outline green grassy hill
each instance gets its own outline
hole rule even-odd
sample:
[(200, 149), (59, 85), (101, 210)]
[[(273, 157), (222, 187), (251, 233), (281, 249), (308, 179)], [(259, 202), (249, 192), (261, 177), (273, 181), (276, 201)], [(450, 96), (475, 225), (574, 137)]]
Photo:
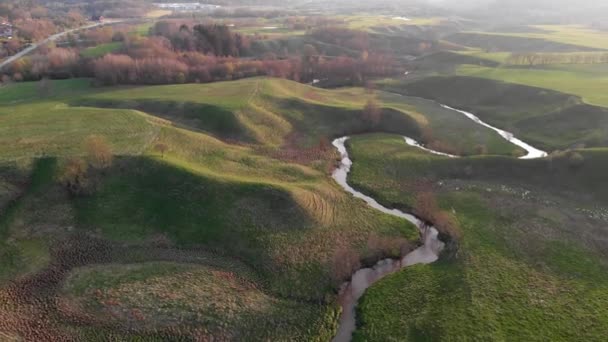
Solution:
[[(399, 256), (401, 244), (418, 240), (417, 230), (406, 222), (377, 212), (342, 191), (326, 173), (336, 154), (329, 147), (318, 148), (320, 138), (372, 129), (361, 119), (362, 89), (332, 93), (281, 80), (255, 79), (227, 83), (157, 87), (91, 88), (76, 80), (52, 82), (49, 93), (41, 94), (35, 84), (21, 84), (8, 87), (0, 100), (0, 118), (5, 123), (0, 158), (6, 167), (2, 174), (6, 189), (1, 234), (3, 251), (0, 255), (0, 294), (5, 300), (0, 313), (20, 320), (15, 333), (32, 332), (23, 338), (79, 336), (85, 338), (161, 338), (169, 336), (222, 336), (228, 332), (249, 331), (254, 321), (258, 328), (244, 340), (283, 339), (286, 332), (305, 340), (327, 340), (336, 327), (335, 291), (345, 275), (333, 276), (341, 251), (355, 251), (362, 261), (371, 262), (383, 256)], [(211, 289), (225, 277), (248, 278), (244, 282), (235, 279), (234, 287), (241, 297), (230, 298), (235, 292), (218, 293), (215, 313), (199, 313), (170, 297), (160, 297), (172, 283), (161, 275), (141, 276), (141, 261), (170, 262), (197, 279), (218, 271), (217, 280), (209, 279)], [(59, 179), (73, 157), (88, 158), (85, 140), (92, 135), (103, 136), (116, 156), (110, 168), (88, 172), (86, 195), (69, 194)], [(100, 264), (113, 270), (107, 277), (122, 275), (146, 289), (140, 302), (110, 279), (91, 283), (88, 290), (74, 294), (63, 282), (70, 277), (78, 277), (89, 264)], [(405, 113), (389, 109), (379, 125), (393, 132), (416, 133), (420, 127)], [(240, 269), (218, 270), (204, 256), (209, 254), (246, 265), (249, 271), (241, 273)], [(20, 294), (34, 298), (27, 317), (41, 317), (37, 324), (20, 316), (13, 301)], [(60, 306), (47, 306), (48, 299), (59, 290), (72, 297)], [(108, 327), (106, 315), (119, 309), (125, 319)], [(224, 126), (216, 125), (227, 117), (234, 130), (226, 137)], [(390, 240), (382, 250), (370, 246), (368, 241)], [(152, 328), (163, 317), (172, 317), (160, 331)], [(148, 303), (153, 299), (165, 312), (154, 312)], [(231, 300), (240, 300), (247, 305), (236, 312)], [(191, 268), (180, 263), (200, 264), (200, 270)], [(167, 147), (162, 154), (155, 147), (160, 143)], [(151, 114), (136, 109), (159, 109)], [(282, 112), (291, 103), (301, 104)], [(293, 158), (303, 154), (308, 156), (302, 160)], [(193, 330), (183, 319), (198, 327)], [(189, 258), (179, 256), (189, 250)], [(176, 113), (172, 108), (186, 108)], [(152, 250), (142, 255), (138, 250)], [(199, 121), (184, 119), (188, 115)]]
[(517, 68), (513, 67), (505, 68), (486, 68), (477, 66), (465, 65), (460, 66), (455, 72), (460, 75), (492, 79), (507, 82), (555, 90), (564, 93), (580, 96), (587, 103), (604, 107), (608, 106), (608, 97), (603, 90), (606, 86), (608, 82), (606, 75), (606, 64), (583, 64), (581, 65), (556, 65), (544, 66), (533, 68)]
[(607, 146), (608, 131), (606, 131), (608, 114), (608, 110), (602, 107), (585, 104), (579, 97), (547, 89), (526, 86), (474, 77), (456, 76), (452, 77), (431, 77), (417, 81), (386, 84), (385, 88), (400, 93), (432, 99), (453, 107), (470, 111), (488, 123), (511, 132), (526, 141), (546, 150), (562, 149), (579, 145), (585, 145), (590, 147)]
[(600, 51), (601, 49), (587, 46), (570, 44), (553, 41), (547, 39), (524, 36), (507, 35), (490, 33), (464, 32), (460, 32), (444, 38), (449, 42), (469, 47), (478, 48), (490, 51), (528, 52), (566, 52), (589, 51)]
[[(555, 212), (556, 205), (539, 205), (536, 214), (540, 237), (529, 243), (538, 248), (528, 249), (521, 228), (530, 222), (513, 218), (520, 207), (486, 209), (485, 184), (492, 189), (514, 182), (523, 177), (539, 186), (551, 187), (559, 183), (565, 193), (583, 190), (600, 203), (608, 199), (595, 185), (603, 179), (604, 149), (580, 151), (583, 161), (566, 158), (523, 162), (505, 156), (522, 153), (492, 131), (430, 101), (379, 91), (370, 93), (360, 88), (320, 89), (285, 80), (256, 78), (215, 84), (101, 88), (92, 87), (87, 80), (54, 81), (44, 90), (35, 83), (22, 83), (3, 88), (0, 97), (1, 142), (0, 153), (0, 314), (12, 329), (1, 333), (28, 339), (136, 339), (156, 340), (218, 337), (242, 340), (296, 340), (327, 341), (335, 331), (337, 320), (336, 289), (352, 270), (343, 264), (353, 258), (368, 265), (385, 256), (399, 257), (402, 248), (419, 240), (417, 229), (404, 221), (379, 213), (341, 190), (328, 175), (337, 157), (327, 140), (343, 135), (382, 131), (393, 135), (356, 138), (352, 142), (354, 166), (352, 182), (383, 202), (399, 208), (410, 208), (417, 181), (450, 179), (449, 189), (461, 189), (473, 178), (480, 187), (442, 193), (441, 204), (455, 210), (465, 229), (464, 257), (453, 264), (439, 263), (440, 275), (421, 267), (421, 286), (444, 284), (429, 300), (444, 300), (445, 291), (455, 291), (459, 303), (437, 319), (447, 331), (451, 327), (446, 315), (464, 312), (481, 323), (471, 326), (463, 323), (454, 337), (470, 328), (492, 338), (511, 331), (499, 325), (520, 324), (518, 308), (540, 295), (524, 285), (540, 273), (535, 285), (571, 286), (575, 296), (586, 296), (579, 286), (587, 286), (595, 258), (601, 258), (601, 244), (593, 245), (589, 234), (577, 237), (571, 230), (557, 231), (541, 221), (576, 224), (583, 221), (574, 200), (564, 200), (565, 215)], [(67, 191), (61, 180), (74, 157), (91, 162), (85, 141), (92, 136), (103, 136), (115, 156), (111, 166), (86, 172), (86, 191), (76, 194)], [(407, 135), (435, 147), (473, 156), (482, 144), (491, 156), (445, 160), (408, 148), (400, 135)], [(374, 289), (364, 301), (361, 339), (381, 340), (392, 337), (393, 329), (375, 330), (374, 294)], [(484, 292), (499, 286), (486, 270), (504, 266), (518, 295), (532, 293), (520, 303), (501, 303), (503, 291)], [(466, 311), (472, 282), (487, 307), (511, 310), (504, 320), (485, 316), (489, 310)], [(598, 310), (601, 296), (571, 316), (563, 314), (563, 303), (550, 296), (544, 299), (566, 324)], [(536, 256), (523, 249), (558, 257), (546, 267), (567, 276), (583, 274), (569, 283), (533, 264)], [(548, 107), (572, 101), (559, 93), (533, 93), (529, 101)], [(380, 102), (383, 115), (374, 123), (361, 114), (363, 106), (372, 98)], [(378, 284), (394, 291), (394, 277), (410, 277), (409, 270)], [(514, 194), (498, 192), (491, 200), (515, 202)], [(425, 330), (430, 321), (421, 319), (411, 330), (412, 336)], [(413, 307), (406, 291), (395, 310)], [(583, 266), (567, 262), (571, 256), (587, 258)], [(513, 102), (522, 94), (515, 88), (505, 99)], [(511, 231), (520, 234), (502, 248)], [(470, 263), (479, 255), (489, 266)], [(485, 318), (497, 331), (484, 331)], [(505, 259), (502, 253), (516, 253), (517, 260)], [(593, 218), (583, 226), (589, 230), (598, 218)], [(601, 331), (590, 326), (589, 338)], [(547, 319), (539, 312), (529, 319)], [(525, 272), (513, 275), (521, 264)], [(466, 270), (470, 280), (456, 270)], [(499, 230), (506, 221), (510, 230)], [(19, 299), (31, 298), (26, 306)]]
[(404, 206), (413, 205), (413, 192), (421, 182), (427, 182), (436, 194), (441, 206), (455, 215), (463, 232), (458, 257), (433, 264), (413, 267), (392, 275), (372, 287), (364, 296), (358, 309), (359, 327), (355, 335), (355, 341), (418, 340), (467, 340), (472, 337), (491, 340), (509, 339), (535, 341), (546, 340), (580, 340), (601, 341), (607, 332), (608, 318), (605, 311), (608, 258), (604, 241), (608, 234), (608, 221), (605, 216), (607, 199), (605, 189), (597, 186), (606, 170), (606, 150), (584, 151), (585, 163), (576, 167), (564, 159), (526, 161), (492, 157), (452, 159), (433, 156), (400, 144), (400, 137), (385, 135), (368, 135), (352, 139), (349, 148), (356, 166), (353, 170), (352, 182), (384, 203), (397, 203)]

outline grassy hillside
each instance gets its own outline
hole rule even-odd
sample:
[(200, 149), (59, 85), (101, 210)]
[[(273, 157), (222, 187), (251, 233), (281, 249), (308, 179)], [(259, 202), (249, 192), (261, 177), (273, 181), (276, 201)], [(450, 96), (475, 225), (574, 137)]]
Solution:
[[(535, 26), (523, 28), (519, 27), (510, 30), (498, 28), (491, 33), (493, 38), (499, 35), (505, 37), (528, 38), (539, 39), (558, 43), (578, 46), (580, 50), (580, 47), (603, 50), (608, 49), (608, 41), (603, 31), (580, 25), (535, 25)], [(474, 34), (485, 34), (478, 32), (470, 32)]]
[(444, 38), (446, 41), (464, 46), (483, 49), (489, 51), (528, 52), (566, 52), (589, 51), (597, 51), (602, 49), (587, 46), (557, 42), (542, 38), (529, 37), (528, 35), (521, 36), (490, 33), (464, 32), (460, 32)]
[[(472, 336), (492, 340), (507, 338), (521, 340), (579, 340), (601, 341), (607, 332), (608, 317), (605, 313), (608, 258), (605, 242), (608, 235), (608, 221), (605, 216), (606, 193), (597, 187), (599, 177), (606, 172), (606, 150), (585, 151), (585, 166), (574, 168), (565, 161), (556, 161), (548, 168), (549, 160), (526, 161), (488, 157), (453, 159), (432, 156), (400, 144), (399, 136), (374, 135), (353, 138), (349, 147), (356, 165), (353, 171), (353, 183), (364, 188), (385, 203), (397, 203), (406, 207), (413, 202), (412, 194), (422, 181), (429, 182), (442, 207), (454, 213), (459, 221), (463, 234), (458, 258), (433, 264), (408, 268), (383, 280), (368, 290), (359, 306), (359, 328), (354, 339), (358, 341), (381, 340), (466, 340)], [(571, 330), (575, 325), (583, 328)]]
[(122, 48), (123, 44), (120, 42), (112, 42), (110, 43), (106, 43), (91, 47), (85, 49), (80, 53), (82, 57), (90, 58), (94, 58), (101, 57), (105, 55), (116, 51)]
[(459, 109), (469, 110), (490, 124), (514, 133), (524, 140), (547, 150), (562, 149), (577, 145), (596, 146), (608, 146), (608, 131), (606, 131), (607, 109), (586, 104), (578, 97), (550, 90), (472, 77), (431, 77), (417, 81), (387, 84), (384, 88), (401, 93), (432, 99)]
[[(1, 203), (0, 316), (15, 322), (1, 327), (1, 333), (36, 340), (76, 337), (88, 340), (118, 339), (219, 338), (246, 340), (283, 340), (295, 336), (300, 340), (326, 341), (334, 332), (337, 317), (336, 290), (351, 272), (355, 260), (368, 264), (386, 256), (398, 257), (404, 248), (418, 240), (418, 229), (400, 219), (381, 214), (341, 190), (328, 175), (337, 157), (327, 140), (334, 137), (375, 131), (398, 134), (367, 151), (372, 155), (364, 158), (355, 148), (353, 183), (387, 203), (402, 208), (411, 205), (410, 185), (382, 174), (390, 171), (393, 177), (428, 172), (426, 156), (415, 162), (400, 135), (407, 135), (426, 143), (457, 148), (462, 154), (474, 154), (480, 144), (492, 154), (508, 155), (519, 152), (493, 132), (431, 102), (378, 91), (370, 93), (360, 88), (324, 90), (285, 80), (259, 78), (213, 84), (142, 87), (93, 88), (86, 80), (56, 81), (47, 90), (31, 83), (8, 86), (0, 94), (0, 110), (4, 148), (0, 148)], [(68, 192), (62, 181), (74, 156), (89, 164), (83, 193)], [(102, 136), (114, 155), (112, 165), (98, 170), (85, 142), (91, 135)], [(465, 175), (492, 174), (512, 166), (514, 177), (528, 171), (511, 165), (511, 158), (490, 158)], [(366, 118), (361, 110), (370, 98), (381, 103), (382, 114), (376, 123)], [(585, 161), (578, 170), (590, 176), (570, 185), (589, 188), (596, 179)], [(457, 175), (463, 164), (444, 168), (451, 175)], [(404, 156), (406, 165), (397, 165), (391, 160)], [(602, 150), (585, 152), (584, 158), (591, 158)], [(559, 168), (555, 177), (566, 175), (569, 169)], [(369, 175), (376, 174), (382, 178), (381, 187)], [(547, 106), (554, 105), (554, 98), (547, 94)], [(32, 298), (27, 306), (20, 304), (21, 298)], [(169, 287), (176, 295), (166, 296)]]
[[(1, 233), (0, 276), (0, 316), (15, 319), (15, 324), (0, 327), (1, 333), (35, 339), (60, 339), (78, 335), (88, 340), (110, 338), (162, 338), (184, 336), (241, 338), (244, 331), (252, 331), (245, 340), (286, 339), (285, 332), (305, 340), (327, 340), (335, 330), (336, 314), (335, 292), (346, 274), (334, 272), (344, 250), (365, 262), (400, 254), (401, 245), (419, 238), (415, 227), (399, 219), (379, 213), (344, 192), (328, 177), (327, 169), (336, 157), (330, 147), (319, 147), (320, 138), (373, 129), (361, 119), (362, 90), (324, 91), (286, 81), (258, 79), (216, 84), (157, 87), (91, 88), (79, 80), (52, 82), (52, 93), (41, 94), (35, 84), (25, 84), (7, 88), (0, 101), (0, 118), (5, 123), (0, 158), (7, 169), (1, 173), (6, 190)], [(92, 134), (104, 137), (115, 156), (111, 167), (85, 173), (87, 190), (84, 194), (69, 193), (60, 181), (72, 157), (90, 158), (85, 142)], [(175, 274), (187, 274), (193, 281), (181, 283), (186, 294), (196, 284), (206, 279), (210, 292), (220, 288), (216, 284), (231, 278), (231, 288), (217, 294), (216, 313), (198, 311), (177, 298), (163, 296), (172, 287)], [(416, 122), (406, 113), (389, 109), (378, 127), (405, 134), (417, 132)], [(50, 298), (72, 277), (97, 277), (101, 280), (85, 280), (92, 288), (74, 293), (68, 284), (66, 303), (48, 306)], [(208, 123), (228, 116), (236, 128), (227, 138), (222, 127)], [(171, 262), (169, 277), (162, 273), (166, 266), (155, 266), (150, 278), (143, 262)], [(246, 267), (216, 270), (215, 256)], [(107, 325), (109, 311), (127, 320), (121, 325)], [(183, 113), (173, 113), (172, 108), (183, 108), (188, 115), (198, 115), (199, 121), (183, 120)], [(33, 299), (27, 307), (17, 304), (22, 295)], [(170, 317), (166, 326), (155, 328), (160, 317)], [(99, 264), (100, 272), (84, 272), (92, 264)], [(152, 302), (165, 310), (161, 315), (152, 311)], [(388, 241), (381, 250), (369, 241)], [(279, 111), (290, 103), (300, 103), (286, 112)], [(128, 284), (120, 287), (114, 277), (126, 279)], [(147, 113), (135, 109), (158, 108), (158, 112)], [(128, 292), (132, 285), (142, 290), (136, 294)], [(116, 300), (124, 304), (124, 310), (111, 303)], [(156, 147), (159, 143), (166, 146), (162, 154)], [(207, 303), (203, 291), (199, 300)], [(294, 160), (303, 153), (307, 158)]]
[[(329, 338), (334, 327), (330, 325), (323, 326), (332, 313), (325, 312), (322, 306), (273, 297), (263, 292), (255, 283), (259, 282), (254, 272), (241, 263), (216, 258), (213, 266), (192, 264), (160, 262), (120, 265), (89, 266), (75, 270), (66, 281), (62, 290), (61, 305), (66, 308), (79, 307), (98, 318), (98, 325), (108, 327), (115, 325), (141, 329), (165, 331), (166, 336), (195, 336), (202, 337), (210, 335), (223, 340), (252, 341), (262, 339), (288, 340), (294, 338), (306, 340), (319, 336)], [(174, 322), (183, 322), (177, 332), (168, 333)], [(87, 339), (100, 337), (83, 331), (81, 337)], [(279, 332), (276, 328), (277, 324), (283, 328)]]
[(550, 89), (582, 97), (584, 101), (590, 104), (608, 107), (608, 98), (606, 94), (603, 90), (608, 83), (608, 78), (606, 78), (606, 65), (598, 65), (555, 65), (542, 68), (487, 68), (476, 66), (462, 66), (457, 69), (457, 73), (464, 76), (470, 76), (491, 79), (543, 88)]

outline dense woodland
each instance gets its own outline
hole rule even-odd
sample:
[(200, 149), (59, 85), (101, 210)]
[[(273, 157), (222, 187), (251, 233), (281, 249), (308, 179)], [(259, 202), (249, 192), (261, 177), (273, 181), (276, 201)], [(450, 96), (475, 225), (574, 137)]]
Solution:
[(67, 40), (91, 42), (95, 44), (120, 43), (121, 47), (118, 51), (96, 58), (83, 57), (76, 48), (68, 47), (43, 48), (37, 53), (13, 64), (4, 77), (5, 81), (11, 79), (15, 81), (49, 78), (94, 77), (102, 84), (161, 84), (195, 82), (201, 83), (265, 75), (307, 82), (317, 79), (328, 79), (350, 84), (364, 84), (368, 78), (388, 76), (395, 72), (396, 64), (391, 56), (369, 52), (369, 38), (366, 33), (342, 28), (328, 27), (311, 31), (310, 35), (321, 41), (340, 46), (355, 52), (355, 56), (327, 56), (309, 44), (303, 45), (295, 54), (286, 51), (268, 52), (261, 56), (253, 54), (251, 44), (262, 38), (232, 32), (228, 25), (202, 24), (174, 21), (160, 21), (151, 28), (149, 37), (131, 34), (129, 27), (104, 27), (87, 31), (77, 38), (71, 37)]

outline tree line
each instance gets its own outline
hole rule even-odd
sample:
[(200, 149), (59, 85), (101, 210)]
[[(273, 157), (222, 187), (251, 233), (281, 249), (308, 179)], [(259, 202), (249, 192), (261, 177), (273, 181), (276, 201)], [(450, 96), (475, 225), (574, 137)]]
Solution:
[[(312, 45), (306, 43), (295, 53), (278, 56), (273, 53), (267, 53), (262, 56), (251, 56), (250, 45), (255, 38), (232, 32), (229, 26), (212, 24), (193, 24), (170, 22), (159, 22), (150, 31), (151, 35), (146, 37), (129, 34), (127, 29), (98, 28), (83, 34), (79, 37), (96, 43), (121, 42), (120, 49), (100, 57), (90, 58), (82, 56), (76, 48), (42, 48), (38, 53), (18, 61), (9, 68), (8, 73), (14, 81), (48, 78), (93, 77), (99, 82), (106, 85), (125, 84), (162, 84), (196, 82), (208, 82), (237, 79), (256, 76), (270, 76), (290, 79), (302, 82), (311, 82), (316, 79), (327, 79), (349, 84), (363, 85), (369, 78), (389, 76), (395, 72), (395, 62), (390, 56), (368, 53), (365, 35), (333, 29), (316, 33), (324, 38), (349, 47), (359, 56), (326, 56)], [(330, 38), (332, 32), (336, 32), (338, 37)]]

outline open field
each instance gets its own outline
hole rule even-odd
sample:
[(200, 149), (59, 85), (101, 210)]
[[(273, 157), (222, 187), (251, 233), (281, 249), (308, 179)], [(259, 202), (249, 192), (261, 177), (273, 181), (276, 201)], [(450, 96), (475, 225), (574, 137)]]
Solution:
[[(601, 210), (585, 203), (608, 200), (596, 184), (604, 178), (605, 149), (581, 151), (583, 164), (570, 164), (569, 158), (523, 162), (504, 156), (521, 153), (495, 133), (430, 101), (360, 88), (320, 89), (285, 80), (257, 78), (209, 84), (94, 88), (85, 80), (56, 81), (43, 94), (35, 83), (12, 84), (0, 93), (0, 119), (4, 123), (2, 161), (0, 202), (9, 203), (0, 223), (3, 252), (0, 256), (0, 295), (8, 298), (0, 313), (19, 320), (11, 290), (36, 299), (27, 307), (41, 320), (21, 322), (34, 331), (58, 338), (77, 336), (87, 339), (155, 339), (221, 336), (242, 340), (282, 340), (292, 338), (325, 342), (335, 331), (337, 319), (336, 289), (349, 273), (336, 273), (336, 263), (350, 255), (368, 265), (383, 257), (398, 257), (404, 248), (418, 240), (418, 230), (399, 219), (379, 213), (343, 192), (328, 175), (337, 155), (326, 143), (334, 137), (376, 131), (395, 134), (357, 137), (352, 140), (353, 184), (394, 208), (411, 208), (415, 191), (429, 177), (434, 183), (446, 179), (439, 196), (446, 210), (454, 209), (465, 233), (461, 259), (402, 272), (377, 285), (363, 301), (358, 339), (386, 340), (403, 330), (376, 329), (377, 305), (387, 305), (385, 291), (395, 291), (394, 279), (413, 276), (421, 278), (420, 286), (449, 283), (415, 305), (422, 310), (456, 292), (457, 306), (427, 314), (417, 322), (399, 321), (413, 337), (434, 321), (458, 335), (470, 329), (490, 338), (511, 332), (512, 327), (548, 319), (545, 313), (538, 310), (521, 319), (520, 306), (543, 303), (565, 324), (602, 310), (604, 297), (585, 291), (600, 269), (604, 252), (600, 233)], [(110, 167), (88, 173), (86, 194), (69, 194), (59, 180), (71, 157), (90, 158), (85, 142), (90, 135), (104, 136), (115, 157)], [(459, 154), (476, 154), (480, 144), (492, 155), (452, 160), (434, 157), (406, 147), (402, 135), (441, 147), (456, 147)], [(587, 190), (579, 203), (568, 197), (539, 193), (530, 216), (512, 214), (525, 212), (517, 200), (533, 184), (549, 187), (559, 183), (565, 193)], [(506, 303), (502, 280), (487, 273), (498, 266), (521, 301)], [(375, 123), (364, 117), (361, 110), (370, 98), (379, 102), (383, 112)], [(540, 105), (551, 106), (572, 100), (551, 92), (540, 94)], [(588, 323), (587, 336), (592, 340), (602, 332), (603, 317), (600, 313)], [(575, 296), (590, 301), (569, 316), (564, 309)], [(588, 235), (552, 228), (579, 225), (584, 216)], [(412, 307), (410, 291), (398, 296), (397, 311)], [(469, 309), (471, 288), (487, 309)], [(525, 239), (529, 216), (538, 232), (530, 242)], [(546, 289), (565, 288), (572, 292), (561, 302), (556, 291), (545, 295)], [(451, 321), (449, 316), (462, 313), (477, 319), (473, 322)], [(543, 264), (549, 271), (534, 263), (539, 254), (557, 256)], [(486, 317), (493, 307), (505, 310), (505, 316)], [(39, 285), (37, 279), (51, 275), (49, 284)], [(581, 265), (568, 262), (573, 256), (587, 261)], [(569, 336), (557, 326), (554, 337)], [(3, 333), (14, 334), (10, 329), (0, 326)], [(566, 214), (555, 214), (561, 204)], [(531, 183), (516, 183), (523, 176)], [(501, 210), (500, 201), (511, 205)], [(498, 111), (495, 120), (505, 120)], [(501, 185), (516, 182), (506, 190)], [(401, 83), (390, 85), (401, 91)]]
[(606, 124), (608, 110), (603, 107), (585, 104), (580, 97), (543, 88), (532, 87), (480, 78), (459, 76), (455, 77), (431, 77), (410, 82), (399, 82), (386, 84), (385, 88), (404, 94), (433, 99), (453, 107), (470, 111), (492, 125), (506, 130), (543, 149), (550, 151), (576, 146), (584, 146), (593, 147), (608, 146)]
[[(333, 327), (323, 325), (328, 313), (321, 306), (272, 297), (260, 290), (257, 277), (248, 267), (235, 261), (223, 261), (218, 257), (213, 266), (162, 262), (121, 265), (89, 266), (75, 270), (67, 279), (61, 291), (61, 304), (67, 308), (80, 310), (93, 315), (103, 324), (162, 330), (182, 321), (179, 334), (199, 336), (211, 335), (217, 338), (248, 341), (255, 338), (288, 340), (292, 338), (307, 339), (315, 338), (306, 332), (309, 322), (319, 322), (313, 327), (322, 333), (312, 333), (327, 337)], [(275, 328), (276, 324), (284, 328), (279, 332)]]
[(503, 34), (480, 32), (459, 32), (444, 38), (450, 42), (465, 47), (476, 48), (491, 52), (569, 52), (600, 51), (605, 48), (600, 48), (554, 41), (543, 37), (535, 37), (527, 35), (519, 35)]
[(538, 39), (589, 48), (606, 50), (608, 47), (608, 39), (604, 32), (580, 25), (536, 25), (531, 27), (538, 29), (532, 32), (491, 32), (493, 33), (471, 32), (478, 34), (487, 34), (489, 39), (493, 36), (513, 37)]
[[(400, 220), (377, 212), (342, 192), (327, 175), (328, 165), (336, 158), (332, 150), (318, 148), (319, 139), (367, 129), (360, 116), (362, 90), (327, 91), (279, 80), (253, 79), (238, 82), (158, 87), (90, 88), (78, 80), (53, 82), (51, 95), (40, 96), (35, 85), (21, 84), (9, 87), (0, 102), (0, 118), (4, 120), (6, 147), (0, 154), (4, 165), (29, 165), (31, 159), (44, 156), (46, 163), (24, 168), (25, 185), (6, 174), (6, 198), (16, 198), (2, 224), (2, 280), (15, 280), (17, 290), (35, 298), (31, 307), (42, 319), (33, 332), (60, 338), (72, 334), (85, 337), (136, 336), (217, 336), (232, 331), (250, 331), (254, 321), (257, 327), (246, 339), (283, 339), (285, 333), (307, 340), (326, 340), (335, 330), (335, 292), (344, 275), (334, 278), (332, 267), (340, 250), (355, 251), (362, 261), (371, 262), (382, 256), (399, 256), (401, 244), (419, 239), (416, 228)], [(206, 275), (235, 278), (234, 291), (240, 293), (244, 307), (224, 298), (218, 298), (218, 319), (211, 320), (180, 304), (179, 298), (163, 297), (174, 277), (140, 275), (143, 261), (171, 261), (178, 270), (193, 277), (193, 283), (183, 283), (185, 292), (201, 279), (216, 282)], [(85, 141), (91, 135), (103, 136), (116, 156), (110, 168), (87, 173), (87, 195), (71, 195), (58, 181), (71, 156), (88, 158)], [(105, 280), (56, 307), (46, 305), (70, 274), (80, 274), (89, 264), (101, 264), (113, 271), (99, 277), (125, 276), (143, 291), (137, 296), (127, 293), (112, 280)], [(189, 109), (184, 112), (204, 118), (220, 114), (234, 117), (231, 139), (221, 141), (225, 126), (200, 126), (170, 112), (175, 107)], [(402, 134), (416, 131), (415, 123), (405, 112), (389, 111), (380, 124)], [(211, 261), (200, 258), (199, 250), (247, 265), (248, 272), (233, 269), (217, 274)], [(154, 299), (171, 319), (161, 331), (150, 329), (156, 317), (148, 303)], [(111, 312), (123, 318), (143, 322), (109, 327), (103, 323)], [(18, 316), (11, 301), (0, 307), (0, 315)], [(75, 319), (86, 323), (78, 328), (56, 323), (63, 318), (68, 322)], [(391, 241), (381, 250), (369, 247), (369, 241)], [(157, 114), (137, 111), (164, 102)], [(190, 330), (182, 319), (193, 320), (202, 330)], [(158, 250), (134, 257), (132, 251), (145, 248)], [(300, 103), (284, 113), (275, 112), (289, 103)], [(38, 277), (53, 280), (39, 289)], [(123, 310), (108, 302), (117, 299), (125, 305)], [(167, 148), (161, 153), (155, 147), (161, 142)], [(321, 102), (323, 96), (332, 97), (326, 105)], [(189, 257), (180, 256), (181, 251), (191, 251)], [(268, 325), (260, 324), (260, 316), (268, 320)], [(304, 159), (294, 159), (302, 154), (310, 156)], [(234, 293), (217, 293), (230, 298)], [(110, 297), (98, 297), (99, 290)], [(219, 319), (230, 323), (218, 326)], [(184, 264), (201, 263), (195, 268)], [(214, 106), (213, 110), (198, 107)]]
[(359, 15), (353, 15), (349, 16), (339, 17), (336, 18), (344, 20), (349, 28), (360, 30), (372, 30), (376, 27), (412, 25), (434, 25), (440, 23), (442, 19), (440, 18), (419, 18), (413, 17), (408, 20), (398, 19), (403, 17), (398, 15), (392, 16), (381, 16)]
[(91, 58), (101, 57), (109, 53), (115, 52), (121, 48), (123, 44), (120, 42), (113, 42), (111, 43), (101, 44), (96, 46), (84, 49), (81, 53), (81, 56)]
[(557, 65), (540, 68), (488, 68), (476, 66), (464, 65), (457, 69), (457, 73), (461, 75), (486, 78), (554, 90), (582, 97), (585, 102), (596, 105), (608, 107), (608, 96), (604, 90), (608, 83), (608, 77), (605, 77), (606, 65)]
[[(355, 337), (356, 341), (406, 339), (417, 340), (466, 339), (472, 335), (493, 340), (505, 337), (534, 341), (546, 339), (582, 339), (600, 341), (606, 333), (608, 317), (604, 309), (607, 302), (605, 273), (608, 266), (605, 239), (608, 234), (608, 222), (605, 216), (606, 193), (589, 180), (589, 173), (598, 176), (605, 172), (606, 150), (590, 152), (586, 157), (584, 169), (573, 169), (566, 163), (553, 165), (553, 171), (547, 171), (548, 161), (524, 161), (505, 159), (512, 167), (506, 167), (488, 157), (453, 159), (432, 156), (400, 144), (400, 138), (395, 136), (374, 135), (352, 138), (350, 149), (356, 166), (353, 170), (353, 183), (373, 194), (383, 202), (412, 206), (412, 192), (422, 180), (431, 184), (443, 208), (455, 213), (463, 231), (458, 259), (408, 268), (381, 281), (367, 292), (359, 307), (360, 326)], [(582, 324), (582, 329), (571, 330), (572, 326)], [(591, 194), (600, 202), (592, 201), (587, 194)], [(529, 177), (520, 177), (519, 168)], [(579, 186), (589, 181), (587, 188)]]

